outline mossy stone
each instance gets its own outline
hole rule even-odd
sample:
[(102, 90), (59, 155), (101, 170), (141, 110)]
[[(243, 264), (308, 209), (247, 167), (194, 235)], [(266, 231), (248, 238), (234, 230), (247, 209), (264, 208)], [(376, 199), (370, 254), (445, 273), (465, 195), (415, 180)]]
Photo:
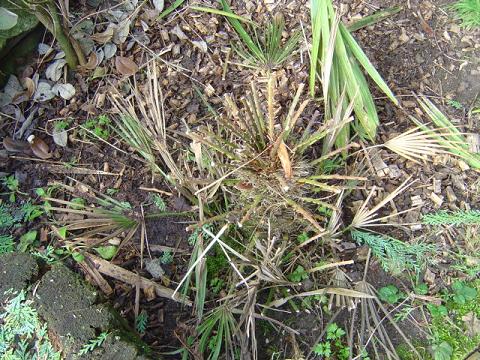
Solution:
[(8, 296), (4, 293), (8, 291), (20, 291), (29, 285), (29, 281), (37, 275), (39, 270), (37, 262), (31, 255), (24, 253), (18, 253), (14, 252), (0, 255), (0, 302), (5, 301)]

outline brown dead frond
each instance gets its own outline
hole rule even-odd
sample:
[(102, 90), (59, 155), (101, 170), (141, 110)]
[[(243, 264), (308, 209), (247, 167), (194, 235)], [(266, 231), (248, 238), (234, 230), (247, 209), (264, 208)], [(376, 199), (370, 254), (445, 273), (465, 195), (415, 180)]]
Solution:
[(411, 177), (410, 177), (402, 183), (399, 187), (389, 194), (387, 196), (371, 209), (367, 207), (370, 200), (375, 192), (376, 188), (374, 186), (369, 194), (367, 198), (362, 204), (358, 210), (355, 214), (350, 226), (352, 228), (358, 229), (368, 227), (386, 225), (380, 223), (392, 217), (411, 210), (411, 209), (406, 210), (401, 212), (388, 215), (382, 217), (378, 217), (378, 211), (391, 201), (392, 201), (400, 194), (413, 184), (416, 181), (410, 182)]
[(419, 160), (428, 160), (432, 161), (434, 156), (444, 153), (448, 153), (448, 148), (437, 139), (439, 135), (434, 133), (430, 130), (421, 129), (420, 127), (415, 127), (387, 141), (384, 145), (385, 147), (403, 157), (414, 162), (419, 163)]
[[(397, 360), (400, 358), (392, 341), (392, 331), (386, 328), (387, 324), (391, 326), (395, 331), (403, 340), (415, 355), (420, 359), (422, 358), (418, 352), (404, 333), (399, 327), (389, 312), (377, 297), (375, 289), (372, 285), (363, 280), (356, 284), (355, 290), (370, 295), (370, 297), (361, 298), (359, 304), (354, 310), (351, 322), (351, 347), (356, 347), (357, 353), (360, 354), (366, 351), (374, 355), (373, 358), (384, 358), (390, 360)], [(361, 322), (359, 326), (357, 321)]]
[(64, 227), (66, 231), (66, 240), (76, 246), (92, 247), (108, 241), (115, 238), (122, 238), (122, 244), (130, 240), (137, 230), (140, 223), (140, 216), (131, 209), (128, 204), (120, 202), (106, 195), (97, 192), (84, 184), (78, 182), (73, 186), (62, 184), (57, 185), (75, 199), (65, 200), (58, 197), (47, 196), (43, 199), (51, 204), (48, 209), (57, 215), (55, 223), (58, 226)]
[(132, 85), (131, 94), (125, 96), (113, 87), (109, 97), (114, 107), (116, 114), (114, 118), (116, 122), (115, 130), (125, 142), (135, 149), (145, 160), (154, 173), (159, 173), (180, 190), (185, 196), (188, 191), (188, 197), (192, 198), (191, 194), (196, 190), (195, 186), (188, 180), (178, 164), (179, 160), (173, 156), (174, 149), (169, 145), (163, 104), (164, 100), (156, 65), (153, 61), (147, 63), (146, 75), (147, 81), (142, 87), (135, 81)]

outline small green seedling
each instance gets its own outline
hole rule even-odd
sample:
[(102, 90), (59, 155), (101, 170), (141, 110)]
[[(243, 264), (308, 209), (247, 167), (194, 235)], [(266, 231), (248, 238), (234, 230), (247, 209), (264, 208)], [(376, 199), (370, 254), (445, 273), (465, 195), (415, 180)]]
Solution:
[(459, 101), (452, 99), (448, 99), (450, 100), (447, 100), (448, 105), (458, 110), (462, 110), (464, 107)]
[(406, 294), (405, 293), (400, 291), (395, 285), (391, 284), (390, 285), (380, 288), (378, 292), (379, 298), (381, 300), (392, 305), (405, 298)]
[(95, 118), (87, 120), (82, 127), (83, 129), (83, 136), (86, 136), (90, 132), (101, 139), (106, 140), (110, 137), (111, 133), (111, 121), (108, 116), (103, 114)]
[(15, 175), (12, 175), (5, 177), (2, 179), (2, 183), (9, 191), (9, 201), (13, 204), (16, 200), (16, 195), (19, 191), (19, 182)]
[(452, 286), (452, 290), (454, 291), (453, 299), (455, 303), (459, 305), (463, 305), (468, 301), (474, 300), (475, 299), (477, 295), (477, 291), (476, 289), (466, 285), (466, 284), (460, 281), (455, 281)]
[(317, 355), (321, 356), (326, 359), (333, 358), (341, 360), (345, 360), (349, 358), (350, 354), (349, 347), (343, 344), (342, 340), (346, 333), (343, 329), (339, 327), (336, 323), (328, 324), (326, 335), (326, 341), (315, 345), (313, 352)]
[(166, 210), (166, 204), (162, 197), (158, 194), (154, 194), (153, 193), (152, 198), (153, 203), (157, 209), (161, 212), (165, 212)]
[(433, 356), (434, 354), (434, 360), (448, 360), (452, 359), (453, 349), (448, 342), (444, 341), (439, 344), (435, 345), (432, 346)]
[(421, 295), (425, 295), (428, 294), (429, 290), (428, 285), (424, 283), (419, 283), (419, 284), (415, 286), (414, 290), (415, 294)]
[(15, 248), (15, 245), (13, 237), (10, 235), (0, 235), (0, 254), (8, 253), (9, 252), (13, 252)]
[(303, 232), (297, 236), (297, 241), (300, 245), (301, 244), (308, 240), (310, 237), (307, 232)]
[(164, 251), (160, 260), (161, 264), (167, 265), (173, 262), (173, 255), (171, 251)]
[(217, 277), (214, 277), (210, 282), (210, 286), (214, 294), (218, 294), (222, 288), (223, 288), (225, 283), (224, 280)]
[(288, 276), (288, 278), (290, 281), (298, 283), (308, 278), (309, 277), (307, 272), (302, 265), (298, 265), (294, 271)]
[(25, 252), (34, 245), (35, 242), (37, 238), (37, 230), (33, 230), (26, 233), (20, 237), (20, 241), (18, 245), (18, 251)]
[(138, 316), (135, 322), (135, 327), (137, 332), (141, 334), (144, 334), (146, 330), (148, 323), (148, 315), (146, 311), (144, 310), (142, 310)]

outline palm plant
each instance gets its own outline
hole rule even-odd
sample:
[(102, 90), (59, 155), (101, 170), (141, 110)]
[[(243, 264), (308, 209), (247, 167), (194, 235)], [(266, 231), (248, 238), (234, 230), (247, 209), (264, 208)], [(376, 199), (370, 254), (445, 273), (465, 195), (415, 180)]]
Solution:
[(47, 203), (46, 210), (63, 215), (56, 218), (55, 223), (63, 227), (66, 241), (72, 242), (77, 246), (85, 246), (90, 248), (106, 242), (111, 239), (124, 235), (123, 243), (127, 242), (132, 238), (141, 222), (139, 215), (134, 212), (128, 204), (116, 200), (111, 197), (100, 193), (81, 183), (77, 182), (76, 186), (71, 186), (64, 184), (58, 184), (59, 187), (75, 197), (75, 199), (69, 200), (64, 200), (57, 197), (45, 196), (44, 199)]
[[(239, 46), (234, 46), (235, 50), (244, 61), (246, 66), (256, 68), (260, 68), (269, 72), (281, 66), (292, 54), (295, 50), (300, 39), (300, 31), (295, 31), (283, 44), (282, 39), (282, 34), (285, 29), (285, 21), (283, 15), (279, 13), (273, 16), (271, 22), (266, 25), (266, 28), (261, 35), (257, 32), (258, 25), (235, 14), (229, 6), (226, 0), (220, 0), (223, 10), (196, 6), (190, 7), (195, 10), (219, 14), (225, 16), (230, 24), (235, 30), (240, 39)], [(249, 33), (242, 24), (242, 22), (249, 24), (253, 30)]]
[[(392, 102), (399, 103), (388, 86), (350, 33), (346, 26), (341, 22), (333, 7), (331, 0), (311, 0), (312, 39), (312, 43), (309, 85), (311, 95), (315, 97), (316, 91), (315, 87), (318, 77), (321, 82), (326, 119), (332, 119), (340, 106), (342, 111), (346, 112), (349, 103), (353, 103), (353, 109), (356, 119), (352, 124), (356, 132), (363, 138), (374, 140), (379, 122), (373, 98), (366, 80), (361, 68), (367, 72), (370, 77)], [(341, 132), (337, 138), (337, 147), (344, 147), (349, 143), (350, 133), (350, 126), (343, 126)]]

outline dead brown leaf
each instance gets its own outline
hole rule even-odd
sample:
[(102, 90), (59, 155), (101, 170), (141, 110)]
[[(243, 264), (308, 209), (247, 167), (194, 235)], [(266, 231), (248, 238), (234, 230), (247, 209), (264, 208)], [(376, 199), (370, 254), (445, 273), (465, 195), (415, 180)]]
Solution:
[(97, 56), (95, 52), (92, 52), (89, 56), (87, 63), (85, 65), (81, 66), (82, 69), (87, 70), (92, 70), (96, 68), (97, 67), (97, 63), (98, 61)]
[(28, 142), (20, 140), (15, 140), (9, 137), (5, 137), (3, 140), (3, 144), (5, 149), (10, 152), (28, 152), (30, 149), (30, 145)]
[(462, 321), (464, 322), (467, 329), (467, 332), (470, 337), (474, 337), (480, 334), (480, 321), (475, 315), (473, 312), (468, 313), (462, 317)]
[(27, 77), (26, 76), (23, 80), (23, 86), (27, 89), (26, 92), (26, 93), (29, 99), (35, 93), (35, 89), (36, 89), (35, 83), (31, 78)]
[(49, 150), (49, 146), (41, 139), (37, 137), (32, 137), (34, 138), (29, 140), (30, 144), (30, 147), (34, 155), (41, 159), (45, 160), (51, 158), (52, 154)]
[(108, 27), (104, 32), (98, 33), (91, 35), (91, 39), (98, 43), (103, 44), (107, 43), (108, 42), (112, 39), (114, 32), (114, 31), (113, 27)]
[(125, 76), (130, 76), (135, 74), (139, 69), (139, 68), (135, 62), (130, 58), (119, 56), (118, 55), (115, 59), (115, 64), (117, 71), (121, 74)]
[(288, 150), (283, 140), (280, 143), (278, 150), (278, 156), (281, 162), (283, 170), (284, 170), (285, 176), (286, 179), (290, 179), (292, 176), (292, 167), (290, 159), (288, 152)]

